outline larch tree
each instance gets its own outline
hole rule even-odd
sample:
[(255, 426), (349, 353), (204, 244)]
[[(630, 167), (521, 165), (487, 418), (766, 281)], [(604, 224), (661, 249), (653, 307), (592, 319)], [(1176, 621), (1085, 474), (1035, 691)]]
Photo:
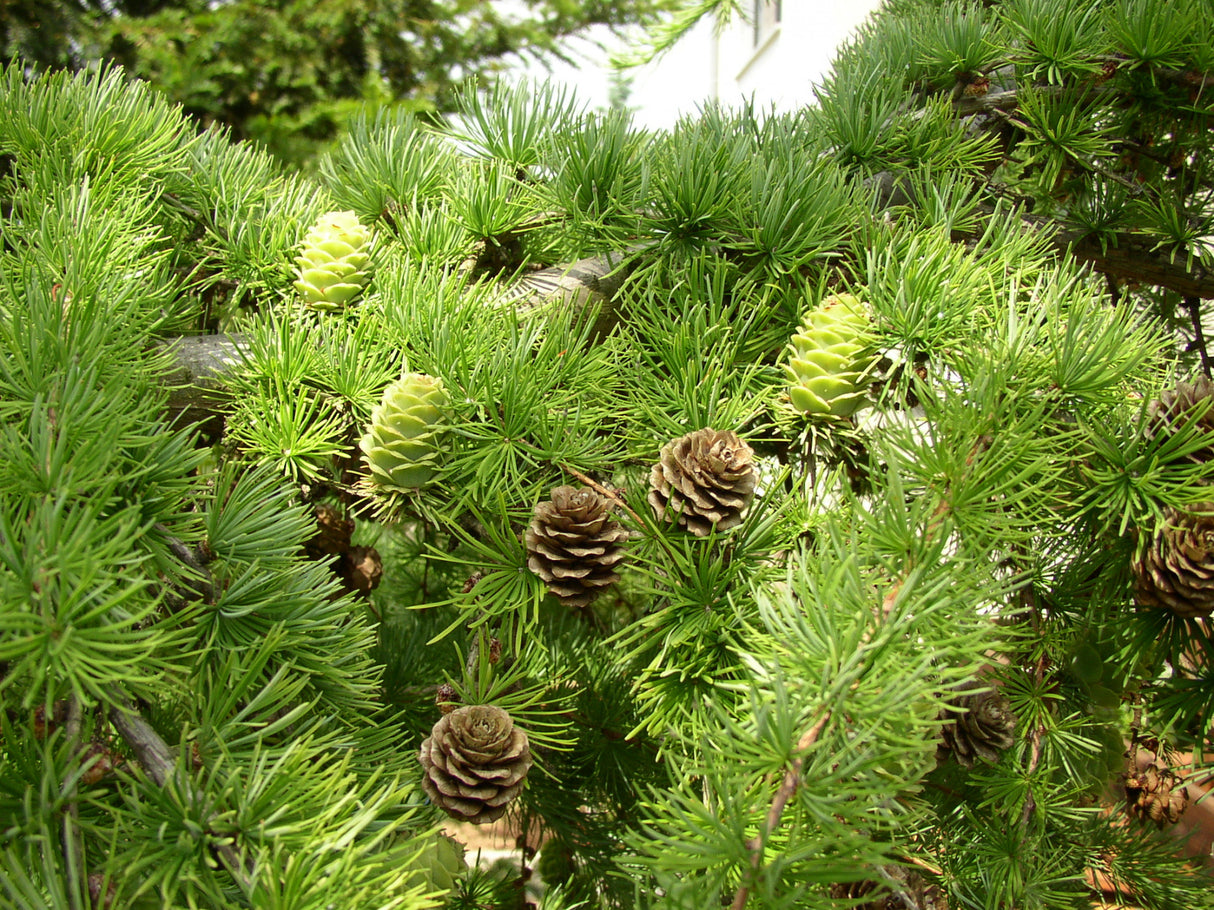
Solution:
[[(1208, 833), (1214, 642), (1214, 429), (1199, 315), (1208, 289), (1210, 5), (1023, 0), (1005, 5), (893, 3), (842, 53), (813, 104), (790, 115), (708, 107), (664, 133), (635, 130), (626, 111), (589, 113), (547, 86), (461, 91), (455, 119), (435, 128), (399, 110), (360, 117), (310, 176), (284, 173), (263, 150), (194, 126), (153, 90), (114, 71), (33, 76), (11, 65), (0, 84), (0, 148), (5, 166), (0, 314), (0, 892), (12, 907), (731, 908), (1088, 908), (1104, 894), (1145, 909), (1211, 907)], [(462, 857), (454, 823), (501, 824), (519, 843), (516, 868), (489, 871)]]

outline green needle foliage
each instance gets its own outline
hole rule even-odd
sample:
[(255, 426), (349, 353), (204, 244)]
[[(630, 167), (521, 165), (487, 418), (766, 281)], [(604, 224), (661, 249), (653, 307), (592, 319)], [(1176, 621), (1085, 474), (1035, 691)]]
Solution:
[[(592, 114), (544, 86), (462, 94), (450, 125), (368, 112), (318, 164), (316, 177), (284, 175), (263, 152), (190, 127), (181, 112), (117, 72), (32, 77), (15, 64), (0, 79), (0, 266), (0, 904), (22, 908), (148, 907), (625, 908), (936, 906), (1029, 910), (1092, 906), (1098, 883), (1144, 909), (1211, 907), (1209, 871), (1181, 837), (1212, 774), (1209, 599), (1180, 584), (1214, 568), (1201, 524), (1214, 466), (1208, 389), (1184, 384), (1204, 349), (1181, 350), (1168, 306), (1204, 296), (1205, 110), (1201, 12), (1181, 35), (1157, 3), (905, 3), (892, 4), (842, 56), (814, 106), (788, 116), (708, 107), (664, 134), (637, 131), (624, 113)], [(469, 868), (436, 830), (451, 820), (424, 794), (419, 749), (426, 738), (430, 767), (479, 765), (472, 800), (496, 799), (493, 773), (531, 763), (501, 825), (520, 850), (510, 868)], [(374, 236), (365, 291), (340, 310), (308, 308), (291, 284), (301, 241), (322, 215), (352, 211)], [(832, 294), (863, 311), (862, 358), (817, 344), (814, 366), (845, 377), (849, 407), (804, 414), (788, 395), (791, 339)], [(459, 715), (448, 711), (494, 705), (528, 738), (526, 758), (468, 745)], [(425, 484), (378, 487), (359, 442), (393, 468), (424, 459)], [(414, 374), (399, 390), (400, 432), (368, 433), (387, 387)], [(1196, 616), (1149, 604), (1149, 586), (1192, 602)], [(180, 373), (191, 344), (212, 352), (208, 370)], [(1170, 143), (1184, 146), (1179, 164), (1156, 161)]]
[(131, 74), (152, 81), (198, 123), (223, 126), (239, 139), (256, 140), (281, 160), (302, 166), (312, 162), (320, 146), (338, 137), (348, 119), (367, 109), (390, 116), (451, 111), (469, 77), (491, 82), (518, 57), (543, 62), (575, 59), (570, 39), (592, 40), (586, 32), (607, 27), (620, 34), (629, 26), (652, 24), (679, 5), (678, 0), (597, 0), (593, 3), (541, 0), (515, 5), (469, 0), (230, 0), (214, 4), (197, 0), (9, 0), (0, 19), (0, 59), (22, 58), (34, 69), (72, 68), (82, 71), (101, 65), (122, 65)]

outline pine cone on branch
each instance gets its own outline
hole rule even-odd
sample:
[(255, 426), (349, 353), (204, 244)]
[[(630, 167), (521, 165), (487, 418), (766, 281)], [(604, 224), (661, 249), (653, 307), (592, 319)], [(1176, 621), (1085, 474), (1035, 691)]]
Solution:
[(535, 505), (532, 522), (525, 533), (529, 568), (545, 582), (550, 592), (568, 607), (586, 607), (603, 588), (619, 579), (614, 570), (626, 553), (621, 545), (628, 537), (627, 531), (611, 518), (613, 503), (591, 489), (562, 486), (551, 490), (551, 500)]
[(1169, 767), (1156, 760), (1142, 769), (1128, 772), (1125, 781), (1125, 791), (1128, 811), (1135, 819), (1152, 823), (1161, 828), (1166, 824), (1176, 823), (1187, 806), (1188, 796), (1183, 783)]
[(791, 338), (784, 370), (789, 381), (788, 395), (793, 408), (811, 418), (832, 420), (851, 416), (863, 403), (868, 382), (868, 371), (875, 359), (870, 351), (872, 330), (870, 317), (861, 301), (852, 294), (830, 295), (814, 310), (806, 314), (805, 322)]
[(1192, 618), (1207, 616), (1214, 610), (1214, 502), (1205, 502), (1185, 512), (1170, 508), (1166, 509), (1164, 525), (1154, 536), (1146, 548), (1133, 562), (1135, 598), (1139, 605), (1169, 609), (1181, 617)]
[(437, 474), (444, 429), (443, 422), (450, 400), (441, 379), (419, 373), (410, 373), (385, 388), (380, 404), (373, 408), (370, 422), (359, 444), (369, 470), (369, 483), (383, 490), (409, 493), (428, 485)]
[(1148, 434), (1153, 437), (1173, 435), (1187, 425), (1190, 421), (1194, 421), (1199, 432), (1211, 440), (1210, 444), (1186, 456), (1187, 461), (1200, 464), (1214, 460), (1214, 381), (1203, 375), (1192, 382), (1181, 382), (1174, 389), (1163, 392), (1157, 400), (1151, 402), (1147, 407)]
[(752, 448), (732, 431), (719, 431), (706, 428), (685, 435), (669, 442), (661, 449), (659, 462), (652, 467), (648, 500), (659, 520), (672, 519), (692, 533), (701, 537), (740, 525), (743, 513), (753, 497), (756, 482)]
[(491, 822), (505, 814), (507, 806), (521, 791), (532, 760), (527, 735), (515, 725), (507, 712), (495, 706), (475, 705), (462, 707), (443, 715), (432, 729), (431, 735), (422, 744), (419, 757), (425, 773), (421, 781), (423, 789), (433, 802), (454, 818), (476, 824)]
[(361, 224), (353, 211), (327, 212), (313, 225), (304, 238), (296, 263), (296, 279), (293, 283), (308, 306), (321, 311), (339, 311), (360, 295), (370, 278), (370, 249), (372, 237), (371, 229)]
[(1013, 745), (1016, 719), (1006, 698), (998, 691), (981, 682), (973, 682), (964, 687), (942, 716), (946, 721), (941, 731), (942, 751), (950, 751), (959, 763), (967, 768), (972, 768), (977, 758), (989, 763), (998, 762), (1000, 752)]

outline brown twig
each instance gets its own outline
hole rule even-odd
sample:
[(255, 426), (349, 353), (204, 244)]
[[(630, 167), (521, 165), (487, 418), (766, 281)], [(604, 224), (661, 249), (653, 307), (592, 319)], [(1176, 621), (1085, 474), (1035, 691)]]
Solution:
[[(797, 755), (791, 762), (769, 809), (760, 833), (749, 841), (748, 846), (751, 852), (750, 864), (752, 873), (757, 873), (762, 864), (762, 858), (765, 844), (777, 826), (784, 810), (800, 784), (803, 756)], [(828, 709), (800, 739), (796, 746), (796, 752), (804, 752), (814, 745), (832, 714)], [(744, 881), (737, 889), (730, 910), (743, 910), (749, 897), (750, 885)]]
[[(590, 487), (626, 511), (636, 524), (638, 528), (644, 528), (645, 524), (640, 515), (615, 491), (598, 483), (588, 476), (569, 465), (559, 464), (560, 469), (571, 475), (584, 484)], [(661, 535), (654, 535), (654, 539), (671, 558), (677, 561), (678, 557), (668, 541)]]
[(1202, 370), (1207, 377), (1211, 375), (1211, 364), (1202, 323), (1201, 300), (1195, 296), (1185, 296), (1184, 302), (1190, 316), (1194, 331), (1194, 344), (1199, 354)]
[[(79, 807), (76, 797), (77, 783), (70, 768), (63, 782), (63, 797), (66, 803), (62, 821), (62, 842), (68, 882), (68, 897), (72, 910), (83, 910), (81, 884), (84, 880), (84, 849), (83, 838), (78, 825), (79, 817)], [(69, 698), (66, 724), (67, 754), (78, 758), (80, 750), (81, 707), (78, 697), (74, 694)]]
[(181, 577), (181, 584), (188, 590), (181, 592), (185, 596), (192, 595), (208, 603), (214, 603), (215, 593), (212, 576), (207, 564), (209, 559), (205, 551), (196, 550), (172, 535), (164, 524), (157, 522), (153, 529), (162, 534), (171, 553), (187, 570)]
[[(169, 747), (144, 718), (128, 704), (125, 698), (118, 697), (109, 712), (111, 723), (134, 753), (138, 762), (153, 783), (163, 788), (172, 782), (188, 795), (191, 789), (190, 782), (178, 775), (177, 764)], [(252, 867), (231, 843), (215, 843), (212, 848), (228, 872), (246, 894), (252, 891), (255, 881)]]
[(628, 513), (638, 525), (643, 527), (643, 520), (619, 495), (616, 491), (602, 485), (585, 474), (569, 465), (562, 464), (558, 466), (564, 471), (574, 477), (582, 483), (613, 502)]

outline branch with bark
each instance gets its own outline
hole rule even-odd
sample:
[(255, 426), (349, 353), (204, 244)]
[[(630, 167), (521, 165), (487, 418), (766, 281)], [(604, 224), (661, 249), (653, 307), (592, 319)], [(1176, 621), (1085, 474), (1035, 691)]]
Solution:
[[(828, 709), (799, 740), (794, 751), (798, 753), (790, 762), (767, 814), (760, 833), (749, 841), (751, 874), (756, 874), (761, 867), (765, 846), (773, 831), (777, 828), (784, 810), (800, 786), (803, 763), (803, 753), (813, 747), (831, 716)], [(744, 880), (737, 890), (729, 910), (743, 910), (749, 898), (750, 884)]]
[[(110, 722), (132, 750), (139, 765), (155, 785), (162, 788), (173, 786), (180, 790), (188, 800), (194, 785), (182, 774), (171, 749), (146, 720), (122, 697), (117, 697), (109, 712)], [(255, 882), (254, 866), (232, 842), (217, 841), (211, 847), (226, 870), (246, 894), (251, 893)]]

